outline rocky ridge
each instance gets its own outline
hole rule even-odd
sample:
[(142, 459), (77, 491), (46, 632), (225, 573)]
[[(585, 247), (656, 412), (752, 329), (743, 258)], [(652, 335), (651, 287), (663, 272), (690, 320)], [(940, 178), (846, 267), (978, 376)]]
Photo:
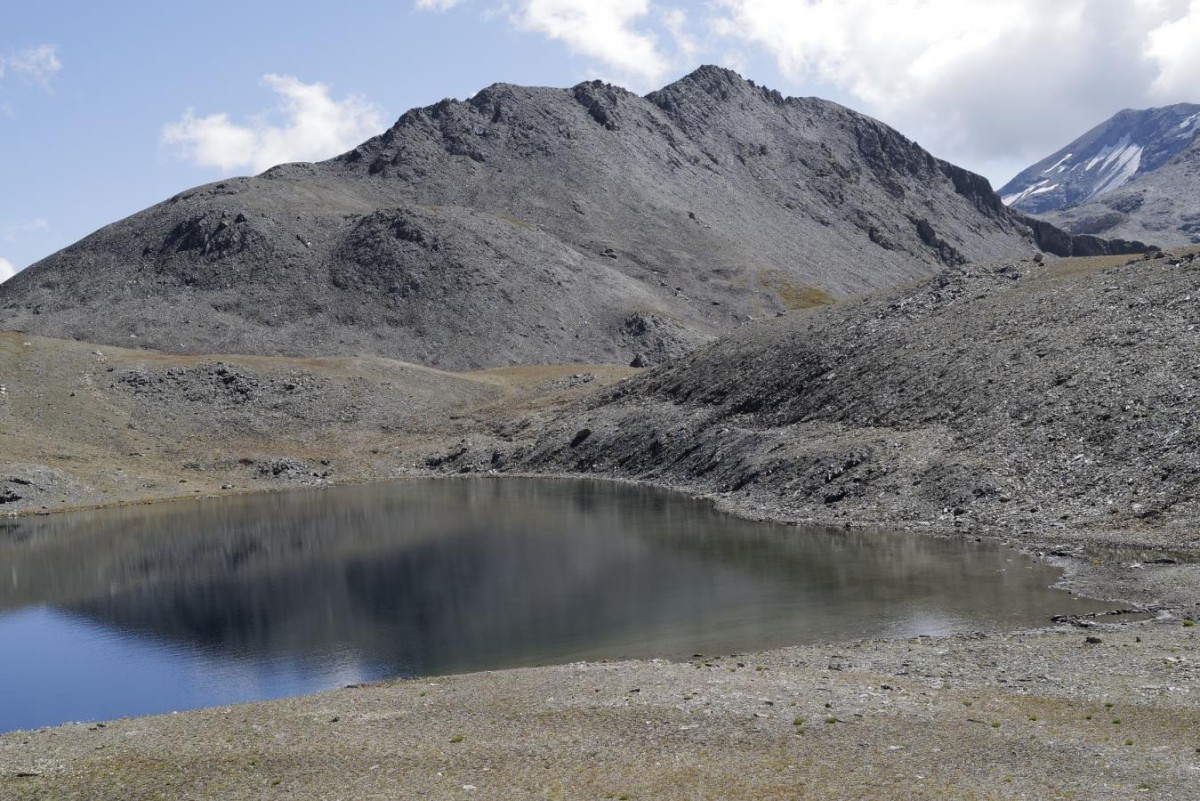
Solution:
[(96, 232), (0, 285), (0, 329), (173, 352), (308, 355), (367, 354), (452, 369), (523, 363), (662, 361), (757, 318), (872, 291), (971, 261), (1026, 256), (1039, 249), (1078, 255), (1142, 249), (1141, 245), (1070, 236), (1007, 210), (983, 178), (941, 161), (883, 124), (824, 100), (785, 97), (717, 67), (705, 67), (644, 98), (597, 81), (562, 90), (495, 84), (465, 101), (450, 100), (405, 113), (391, 129), (330, 162), (276, 166), (261, 175), (200, 186)]

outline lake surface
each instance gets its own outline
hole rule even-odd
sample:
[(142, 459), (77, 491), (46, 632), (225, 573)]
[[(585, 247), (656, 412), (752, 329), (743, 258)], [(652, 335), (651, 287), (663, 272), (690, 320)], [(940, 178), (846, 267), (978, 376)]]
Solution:
[(715, 512), (705, 503), (656, 490), (600, 482), (509, 479), (466, 479), (407, 482), (239, 497), (0, 521), (0, 731), (280, 697), (379, 679), (619, 657), (687, 658), (695, 653), (730, 654), (800, 643), (1047, 625), (1052, 615), (1112, 607), (1049, 589), (1059, 572), (998, 546), (891, 533), (809, 529), (747, 522)]

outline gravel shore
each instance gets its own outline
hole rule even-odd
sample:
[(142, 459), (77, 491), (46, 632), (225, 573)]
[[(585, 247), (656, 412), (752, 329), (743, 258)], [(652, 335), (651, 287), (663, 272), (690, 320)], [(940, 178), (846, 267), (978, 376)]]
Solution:
[(1196, 798), (1200, 751), (1197, 705), (1197, 636), (1177, 619), (1112, 627), (841, 644), (691, 660), (580, 664), (426, 679), (352, 688), (282, 701), (11, 734), (0, 738), (0, 794), (11, 799), (81, 798), (570, 798), (781, 798)]
[(698, 655), (686, 662), (646, 661), (571, 664), (356, 686), (300, 698), (93, 724), (76, 724), (0, 736), (0, 797), (17, 799), (462, 798), (881, 798), (1196, 798), (1200, 766), (1200, 645), (1194, 624), (1199, 583), (1195, 564), (1131, 561), (1147, 551), (1112, 549), (1104, 538), (1048, 558), (1066, 569), (1065, 587), (1154, 610), (1136, 621), (1122, 614), (1066, 623), (1045, 630), (851, 642), (737, 655)]

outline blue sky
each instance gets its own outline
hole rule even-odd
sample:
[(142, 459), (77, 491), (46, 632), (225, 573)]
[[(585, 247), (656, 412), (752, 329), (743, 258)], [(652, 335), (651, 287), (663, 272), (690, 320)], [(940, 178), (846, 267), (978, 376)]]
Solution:
[(645, 93), (705, 63), (719, 63), (789, 95), (821, 95), (882, 119), (939, 155), (988, 175), (995, 186), (1120, 109), (1200, 99), (1200, 0), (913, 0), (408, 0), (321, 4), (214, 0), (201, 4), (43, 0), (38, 3), (5, 3), (0, 10), (0, 279), (98, 228), (201, 182), (259, 171), (272, 161), (328, 158), (379, 132), (410, 107), (468, 95), (495, 81), (566, 87), (597, 76)]

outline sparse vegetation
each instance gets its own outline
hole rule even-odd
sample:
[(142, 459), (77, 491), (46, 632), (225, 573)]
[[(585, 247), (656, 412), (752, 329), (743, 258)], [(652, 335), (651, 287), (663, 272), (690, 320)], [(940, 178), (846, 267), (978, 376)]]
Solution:
[(773, 291), (787, 308), (795, 310), (802, 310), (832, 304), (837, 300), (832, 294), (818, 287), (795, 283), (783, 271), (775, 269), (761, 271), (759, 279), (760, 283), (763, 287)]

